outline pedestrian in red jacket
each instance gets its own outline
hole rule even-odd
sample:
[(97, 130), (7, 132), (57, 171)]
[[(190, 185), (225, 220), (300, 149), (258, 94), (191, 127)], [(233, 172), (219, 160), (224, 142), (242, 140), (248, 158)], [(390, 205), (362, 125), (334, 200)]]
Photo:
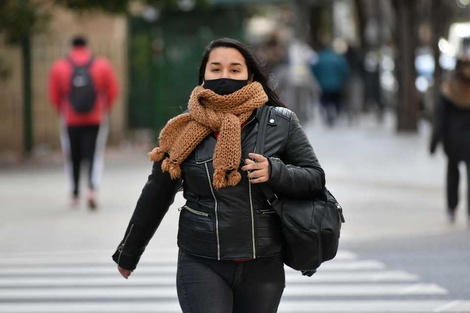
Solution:
[(55, 61), (50, 71), (49, 84), (49, 94), (50, 100), (60, 116), (61, 134), (60, 138), (65, 159), (65, 169), (70, 181), (72, 206), (77, 206), (79, 201), (80, 187), (80, 165), (84, 159), (88, 164), (88, 194), (87, 199), (88, 207), (93, 210), (97, 207), (96, 197), (95, 193), (100, 184), (104, 162), (104, 152), (108, 130), (108, 114), (118, 94), (118, 85), (114, 71), (108, 60), (103, 57), (95, 57), (87, 46), (86, 38), (79, 36), (72, 38), (72, 48), (68, 56)]

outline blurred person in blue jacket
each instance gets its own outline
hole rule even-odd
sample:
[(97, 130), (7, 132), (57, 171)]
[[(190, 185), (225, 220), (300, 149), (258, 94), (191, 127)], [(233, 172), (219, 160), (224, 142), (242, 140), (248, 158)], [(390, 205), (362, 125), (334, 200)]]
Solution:
[(321, 89), (320, 103), (324, 109), (327, 125), (333, 126), (337, 117), (341, 111), (341, 103), (345, 85), (350, 75), (350, 69), (347, 61), (345, 57), (335, 51), (327, 45), (325, 45), (318, 53), (317, 61), (311, 65), (311, 69), (318, 82)]
[(430, 147), (430, 153), (433, 154), (436, 150), (438, 143), (442, 141), (444, 150), (448, 160), (447, 169), (446, 185), (447, 197), (447, 212), (450, 223), (454, 223), (459, 199), (459, 180), (460, 178), (459, 165), (462, 161), (466, 164), (467, 176), (467, 206), (469, 222), (470, 222), (470, 61), (468, 57), (462, 57), (457, 60), (456, 67), (448, 79), (444, 80), (441, 89), (441, 96), (438, 103), (434, 117), (434, 124)]

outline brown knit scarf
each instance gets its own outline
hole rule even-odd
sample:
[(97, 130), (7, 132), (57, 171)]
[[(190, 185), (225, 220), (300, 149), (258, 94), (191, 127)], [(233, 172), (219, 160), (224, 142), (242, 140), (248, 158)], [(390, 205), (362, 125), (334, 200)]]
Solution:
[(159, 146), (152, 150), (149, 154), (151, 161), (163, 161), (161, 167), (163, 171), (168, 171), (172, 179), (178, 179), (181, 175), (180, 165), (198, 145), (202, 140), (212, 132), (219, 132), (218, 138), (213, 157), (214, 172), (213, 177), (213, 186), (217, 189), (238, 184), (241, 178), (238, 168), (241, 160), (241, 126), (251, 115), (253, 111), (267, 102), (268, 98), (261, 84), (254, 82), (229, 95), (219, 95), (211, 90), (198, 86), (193, 90), (189, 100), (189, 113), (184, 113), (172, 118), (162, 130), (159, 136)]

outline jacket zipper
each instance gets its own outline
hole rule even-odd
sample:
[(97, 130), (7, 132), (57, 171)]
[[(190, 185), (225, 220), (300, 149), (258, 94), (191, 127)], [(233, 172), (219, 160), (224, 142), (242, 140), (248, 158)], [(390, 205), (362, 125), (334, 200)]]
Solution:
[(251, 217), (252, 231), (252, 237), (253, 255), (253, 259), (256, 259), (256, 253), (255, 236), (255, 232), (254, 215), (254, 211), (252, 197), (252, 186), (250, 181), (249, 183), (249, 193)]
[[(204, 164), (206, 171), (207, 176), (209, 183), (209, 187), (211, 191), (215, 203), (214, 210), (215, 214), (216, 230), (217, 252), (217, 259), (219, 260), (221, 259), (220, 254), (220, 238), (219, 231), (218, 208), (218, 204), (216, 196), (215, 196), (209, 171), (208, 166), (206, 162), (204, 162)], [(252, 201), (251, 186), (251, 182), (249, 185), (250, 207), (251, 212), (252, 234), (253, 256), (253, 258), (256, 258), (255, 237), (254, 228), (254, 211)], [(251, 123), (255, 118), (252, 118), (247, 124)], [(242, 161), (244, 162), (243, 158), (242, 156)]]
[(118, 259), (118, 266), (120, 263), (121, 255), (122, 255), (124, 247), (133, 229), (134, 225), (135, 224), (131, 224), (131, 228), (130, 228), (129, 232), (125, 238), (123, 242), (120, 246), (119, 248), (120, 252)]
[(206, 170), (207, 178), (208, 176), (209, 185), (212, 195), (214, 199), (215, 204), (214, 209), (215, 213), (216, 231), (217, 251), (217, 259), (220, 260), (220, 244), (219, 229), (218, 210), (218, 204), (216, 196), (215, 196), (209, 171), (207, 163), (204, 164)]
[[(256, 251), (256, 244), (255, 231), (254, 214), (254, 210), (252, 196), (252, 185), (250, 181), (249, 182), (249, 187), (250, 207), (251, 211), (252, 229), (252, 236), (253, 254), (253, 258), (256, 259), (257, 258)], [(255, 144), (254, 153), (257, 153), (256, 148), (257, 143)], [(259, 130), (259, 124), (258, 122), (258, 126), (257, 133)]]
[[(253, 255), (253, 259), (256, 259), (256, 255), (255, 232), (254, 213), (254, 210), (252, 196), (252, 185), (248, 178), (249, 195), (250, 205), (251, 223), (252, 239)], [(245, 161), (242, 156), (242, 161), (245, 165), (246, 163)]]
[(185, 209), (190, 212), (197, 215), (202, 216), (208, 217), (209, 215), (208, 213), (200, 211), (193, 209), (190, 207), (186, 205), (182, 206), (184, 207), (179, 208), (180, 212), (183, 209)]

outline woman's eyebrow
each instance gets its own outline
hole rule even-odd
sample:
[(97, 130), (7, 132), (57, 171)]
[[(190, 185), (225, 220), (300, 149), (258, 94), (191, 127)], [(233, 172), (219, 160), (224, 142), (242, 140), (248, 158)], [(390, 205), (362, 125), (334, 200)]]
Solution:
[[(233, 62), (229, 64), (232, 66), (243, 66), (243, 64), (238, 62)], [(220, 62), (214, 61), (209, 64), (210, 65), (219, 65), (220, 67), (221, 63)]]

